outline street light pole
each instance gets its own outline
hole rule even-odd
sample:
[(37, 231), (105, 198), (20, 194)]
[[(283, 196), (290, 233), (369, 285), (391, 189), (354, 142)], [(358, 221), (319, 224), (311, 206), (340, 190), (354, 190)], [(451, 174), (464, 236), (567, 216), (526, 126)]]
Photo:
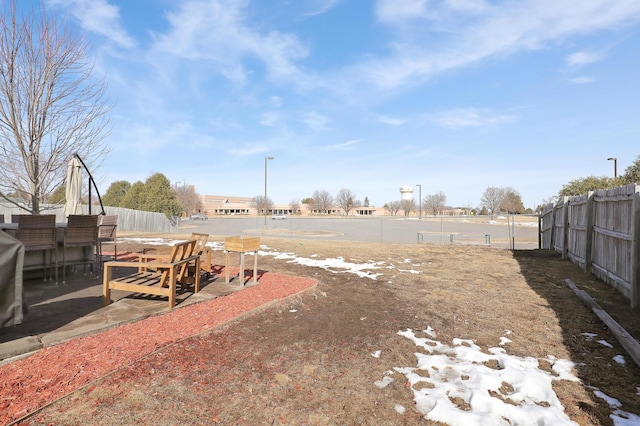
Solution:
[(613, 157), (611, 157), (606, 160), (611, 161), (615, 162), (614, 163), (614, 178), (617, 178), (617, 158)]
[(265, 177), (264, 182), (265, 186), (264, 191), (264, 210), (265, 210), (264, 214), (265, 216), (264, 218), (264, 222), (265, 228), (267, 223), (266, 220), (268, 211), (267, 206), (267, 162), (268, 160), (272, 160), (275, 158), (270, 156), (269, 157), (265, 157)]
[(421, 219), (421, 207), (422, 203), (421, 192), (421, 184), (416, 184), (416, 185), (419, 189), (419, 219)]

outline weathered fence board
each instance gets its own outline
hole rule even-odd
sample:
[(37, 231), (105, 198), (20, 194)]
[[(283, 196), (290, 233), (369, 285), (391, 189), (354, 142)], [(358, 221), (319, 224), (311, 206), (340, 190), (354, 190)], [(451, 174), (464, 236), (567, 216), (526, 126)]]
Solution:
[(633, 184), (610, 189), (595, 191), (586, 195), (565, 198), (556, 204), (546, 206), (541, 215), (541, 248), (556, 250), (585, 270), (611, 285), (629, 298), (633, 308), (640, 306), (640, 267), (638, 266), (640, 254), (640, 185)]
[[(163, 213), (149, 212), (115, 207), (105, 206), (105, 213), (109, 215), (118, 215), (118, 230), (127, 231), (150, 232), (159, 233), (170, 233), (177, 232), (177, 224), (168, 219)], [(60, 205), (44, 206), (43, 214), (56, 214), (56, 222), (67, 222), (63, 211), (64, 207)], [(14, 206), (4, 204), (0, 204), (0, 215), (4, 215), (5, 221), (10, 221), (11, 214), (25, 214), (25, 212)], [(99, 206), (92, 206), (91, 214), (98, 214), (102, 212)], [(88, 214), (88, 205), (82, 205), (83, 214)]]

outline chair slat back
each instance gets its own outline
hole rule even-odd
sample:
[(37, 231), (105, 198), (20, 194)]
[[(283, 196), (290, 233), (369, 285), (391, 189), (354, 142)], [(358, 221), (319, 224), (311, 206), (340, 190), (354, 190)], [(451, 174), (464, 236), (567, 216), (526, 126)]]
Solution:
[[(188, 258), (193, 255), (196, 245), (196, 241), (194, 240), (184, 242), (175, 244), (172, 249), (169, 259), (169, 263), (177, 262)], [(169, 281), (170, 272), (166, 269), (162, 273), (160, 280), (162, 286), (168, 285)], [(183, 278), (186, 274), (188, 270), (188, 266), (185, 262), (180, 268), (177, 276), (179, 280)]]
[[(26, 250), (43, 250), (56, 248), (57, 242), (57, 235), (56, 230), (55, 215), (19, 215), (17, 235), (16, 236), (23, 244)], [(12, 215), (12, 222), (14, 215)]]
[(208, 243), (209, 234), (197, 233), (192, 233), (191, 235), (191, 239), (196, 241), (195, 250), (196, 253), (198, 253), (202, 254), (204, 251), (206, 247), (207, 241)]
[(116, 236), (117, 222), (117, 215), (104, 215), (106, 216), (101, 216), (101, 220), (99, 225), (98, 238), (103, 241), (111, 241), (115, 240)]
[(67, 227), (65, 231), (64, 245), (68, 247), (78, 246), (96, 245), (98, 234), (98, 215), (70, 215), (68, 218)]

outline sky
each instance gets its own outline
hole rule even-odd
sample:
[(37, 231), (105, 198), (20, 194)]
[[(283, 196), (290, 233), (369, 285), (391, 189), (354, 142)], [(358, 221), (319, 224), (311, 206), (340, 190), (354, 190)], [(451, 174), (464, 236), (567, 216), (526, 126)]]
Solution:
[[(437, 340), (437, 330), (427, 325), (423, 330), (401, 329), (396, 334), (415, 343), (415, 365), (399, 366), (389, 362), (388, 369), (380, 371), (380, 379), (371, 384), (381, 389), (396, 381), (407, 383), (406, 390), (412, 394), (415, 405), (410, 407), (398, 403), (394, 404), (394, 410), (399, 416), (410, 415), (408, 411), (416, 409), (428, 420), (437, 421), (453, 426), (517, 425), (577, 425), (567, 415), (553, 388), (554, 381), (581, 381), (573, 372), (575, 365), (572, 361), (558, 358), (551, 354), (542, 359), (531, 356), (522, 357), (509, 354), (512, 332), (507, 329), (494, 347), (481, 348), (473, 340), (454, 338), (450, 343)], [(257, 254), (306, 266), (319, 268), (338, 274), (351, 274), (383, 283), (388, 280), (384, 271), (395, 270), (403, 274), (420, 274), (419, 267), (412, 259), (403, 259), (383, 261), (349, 262), (342, 258), (323, 258), (314, 254), (305, 258), (292, 252), (279, 252), (263, 244)], [(640, 416), (627, 411), (620, 401), (607, 395), (598, 388), (584, 385), (595, 398), (601, 400), (612, 409), (609, 416), (615, 426), (640, 425)], [(626, 366), (626, 357), (615, 350), (613, 345), (594, 333), (586, 332), (581, 337), (587, 341), (595, 341), (610, 349), (611, 362)], [(158, 238), (123, 238), (128, 241), (147, 244), (170, 245), (181, 241)], [(386, 348), (382, 347), (369, 355), (379, 359), (383, 366), (387, 353)], [(463, 399), (467, 406), (463, 410), (451, 402), (450, 397)], [(223, 242), (208, 242), (208, 246), (215, 250), (224, 250)], [(551, 371), (541, 368), (542, 364), (549, 366)], [(500, 368), (489, 368), (493, 363)]]
[[(619, 175), (640, 155), (639, 134), (640, 3), (636, 0), (304, 0), (43, 0), (48, 11), (59, 14), (88, 34), (97, 78), (104, 78), (110, 103), (110, 133), (104, 142), (112, 149), (96, 172), (102, 194), (114, 180), (143, 181), (159, 171), (174, 184), (193, 185), (199, 194), (252, 197), (266, 193), (277, 204), (310, 197), (318, 189), (335, 194), (344, 187), (375, 207), (400, 199), (400, 186), (413, 186), (415, 199), (442, 191), (451, 207), (477, 207), (487, 187), (512, 187), (520, 193), (525, 206), (534, 208), (556, 194), (570, 180), (590, 176), (613, 176), (615, 163)], [(38, 4), (29, 0), (19, 5)]]

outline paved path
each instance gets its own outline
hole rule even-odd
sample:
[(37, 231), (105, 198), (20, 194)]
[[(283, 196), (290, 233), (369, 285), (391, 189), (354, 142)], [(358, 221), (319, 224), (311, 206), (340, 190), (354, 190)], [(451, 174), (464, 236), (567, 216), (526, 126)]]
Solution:
[(344, 240), (390, 243), (417, 243), (419, 239), (418, 233), (421, 233), (421, 242), (451, 244), (475, 244), (484, 245), (488, 242), (492, 247), (511, 248), (510, 242), (515, 241), (515, 249), (531, 249), (538, 248), (538, 226), (537, 217), (519, 217), (517, 222), (511, 226), (507, 224), (508, 218), (496, 218), (492, 220), (487, 217), (426, 218), (378, 217), (367, 218), (357, 217), (300, 217), (290, 216), (283, 220), (274, 220), (262, 217), (250, 217), (233, 216), (229, 217), (217, 217), (197, 221), (185, 220), (180, 223), (180, 232), (203, 232), (212, 235), (252, 235), (311, 239)]

